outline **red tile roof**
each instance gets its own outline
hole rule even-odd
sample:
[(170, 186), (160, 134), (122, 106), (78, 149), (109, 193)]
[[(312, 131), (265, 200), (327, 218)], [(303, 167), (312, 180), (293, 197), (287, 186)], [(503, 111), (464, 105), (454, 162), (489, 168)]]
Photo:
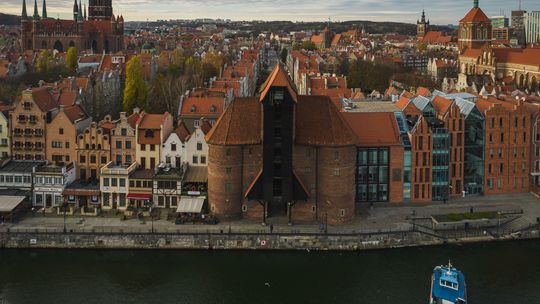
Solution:
[(438, 114), (443, 115), (443, 116), (447, 113), (453, 102), (452, 101), (441, 96), (435, 96), (435, 97), (431, 102)]
[[(203, 96), (201, 97), (188, 97), (184, 99), (182, 106), (180, 110), (180, 116), (219, 116), (223, 113), (224, 107), (224, 97)], [(195, 111), (190, 111), (193, 109)]]
[(42, 112), (47, 112), (57, 107), (58, 103), (53, 97), (49, 91), (50, 88), (46, 87), (42, 87), (38, 88), (33, 88), (32, 90), (32, 94), (34, 102), (36, 103)]
[(480, 8), (472, 8), (463, 19), (462, 19), (458, 22), (491, 22), (490, 20)]
[(81, 105), (75, 105), (68, 107), (64, 108), (64, 112), (66, 115), (70, 120), (73, 123), (79, 119), (84, 119), (88, 117), (84, 111), (80, 106)]
[(254, 97), (243, 98), (237, 96), (216, 122), (214, 126), (206, 136), (206, 140), (208, 144), (221, 145), (238, 145), (259, 144), (261, 141), (261, 107), (258, 98)]
[(307, 145), (328, 146), (344, 146), (356, 144), (356, 139), (352, 131), (341, 115), (338, 109), (327, 96), (298, 96), (298, 102), (296, 107), (295, 140), (297, 144)]
[(286, 87), (295, 102), (298, 102), (296, 90), (289, 77), (284, 70), (280, 63), (277, 63), (270, 75), (260, 89), (260, 96), (259, 100), (262, 102), (266, 96), (266, 95), (271, 87)]
[(379, 146), (402, 145), (399, 130), (394, 113), (390, 112), (342, 112), (341, 114), (354, 132), (357, 138), (359, 146)]
[(190, 135), (190, 133), (189, 131), (183, 122), (181, 122), (175, 131), (176, 134), (183, 143)]

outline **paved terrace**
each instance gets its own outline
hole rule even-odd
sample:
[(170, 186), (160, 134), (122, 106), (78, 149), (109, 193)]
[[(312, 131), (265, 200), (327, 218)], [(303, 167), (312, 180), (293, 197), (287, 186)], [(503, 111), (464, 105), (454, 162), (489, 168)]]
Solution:
[[(537, 217), (540, 217), (540, 199), (530, 194), (524, 194), (501, 195), (485, 197), (474, 197), (454, 199), (445, 204), (436, 202), (426, 205), (415, 205), (409, 204), (397, 205), (378, 203), (371, 206), (367, 204), (361, 204), (358, 210), (358, 215), (353, 222), (339, 226), (328, 226), (328, 233), (335, 234), (366, 233), (374, 233), (382, 231), (396, 231), (411, 230), (413, 226), (411, 218), (419, 218), (452, 213), (467, 213), (473, 208), (474, 212), (489, 211), (511, 212), (522, 211), (519, 220), (513, 222), (512, 230), (518, 230), (537, 224)], [(269, 218), (266, 226), (262, 226), (260, 222), (246, 220), (227, 222), (221, 222), (216, 225), (189, 224), (185, 225), (176, 225), (171, 221), (162, 218), (152, 222), (149, 217), (142, 221), (138, 219), (121, 220), (120, 216), (108, 215), (93, 217), (83, 217), (79, 215), (66, 217), (66, 226), (68, 231), (78, 232), (133, 233), (148, 233), (153, 231), (159, 233), (270, 233), (270, 224), (273, 224), (273, 233), (321, 233), (320, 226), (317, 222), (296, 223), (288, 226), (286, 217), (274, 218)], [(8, 229), (13, 232), (35, 231), (42, 232), (63, 232), (64, 218), (60, 215), (33, 215), (29, 213), (16, 224), (6, 223), (0, 225), (0, 232)]]

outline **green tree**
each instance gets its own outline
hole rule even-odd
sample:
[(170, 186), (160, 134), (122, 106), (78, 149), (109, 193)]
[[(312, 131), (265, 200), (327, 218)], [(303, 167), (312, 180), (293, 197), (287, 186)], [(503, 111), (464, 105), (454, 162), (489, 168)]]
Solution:
[(123, 105), (126, 112), (130, 112), (136, 107), (143, 109), (147, 106), (146, 105), (148, 94), (148, 89), (144, 80), (144, 70), (143, 63), (141, 57), (138, 55), (128, 61), (126, 68), (126, 79), (125, 84)]
[(287, 62), (288, 52), (287, 48), (283, 48), (281, 51), (280, 56), (282, 62), (285, 63)]
[(69, 47), (66, 57), (66, 67), (72, 72), (76, 72), (77, 68), (78, 68), (78, 52), (76, 48), (74, 47)]
[(51, 58), (52, 60), (50, 53), (46, 50), (42, 50), (38, 56), (36, 64), (36, 70), (41, 73), (43, 73), (47, 72), (51, 63)]

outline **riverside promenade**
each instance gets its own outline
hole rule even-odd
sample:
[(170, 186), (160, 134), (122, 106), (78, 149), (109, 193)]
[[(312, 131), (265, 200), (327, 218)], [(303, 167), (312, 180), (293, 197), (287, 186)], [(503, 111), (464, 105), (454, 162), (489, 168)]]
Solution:
[[(163, 218), (153, 220), (147, 219), (142, 221), (137, 219), (121, 220), (119, 216), (108, 214), (96, 217), (48, 215), (27, 214), (15, 224), (7, 223), (0, 225), (0, 247), (13, 248), (126, 248), (215, 249), (279, 249), (302, 250), (355, 250), (470, 242), (539, 237), (540, 199), (532, 194), (514, 194), (497, 196), (460, 198), (451, 200), (446, 203), (438, 202), (425, 205), (360, 204), (354, 221), (345, 225), (326, 227), (317, 222), (310, 222), (287, 224), (287, 218), (268, 218), (266, 227), (255, 221), (244, 220), (220, 223), (216, 225), (177, 225)], [(472, 212), (477, 213), (495, 213), (499, 215), (496, 222), (476, 221), (461, 221), (450, 228), (434, 225), (434, 218), (450, 214), (464, 214)]]

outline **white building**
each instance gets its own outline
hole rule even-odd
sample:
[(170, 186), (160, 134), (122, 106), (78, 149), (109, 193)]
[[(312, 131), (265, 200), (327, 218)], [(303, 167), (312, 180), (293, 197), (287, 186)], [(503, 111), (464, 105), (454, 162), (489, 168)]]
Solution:
[(199, 125), (195, 127), (194, 131), (190, 134), (183, 122), (175, 131), (171, 133), (163, 146), (161, 157), (161, 163), (169, 164), (173, 168), (180, 168), (184, 162), (191, 166), (207, 166), (208, 158), (208, 146), (205, 140), (205, 135), (210, 131), (211, 127), (208, 121), (203, 119)]
[(64, 188), (76, 180), (76, 172), (75, 163), (71, 162), (65, 166), (45, 166), (34, 168), (34, 187), (33, 192), (32, 205), (36, 207), (43, 207), (47, 208), (56, 207), (62, 205), (64, 201), (63, 194)]
[(533, 12), (526, 13), (525, 16), (525, 28), (526, 42), (529, 44), (535, 44), (540, 43), (540, 11), (531, 11)]

